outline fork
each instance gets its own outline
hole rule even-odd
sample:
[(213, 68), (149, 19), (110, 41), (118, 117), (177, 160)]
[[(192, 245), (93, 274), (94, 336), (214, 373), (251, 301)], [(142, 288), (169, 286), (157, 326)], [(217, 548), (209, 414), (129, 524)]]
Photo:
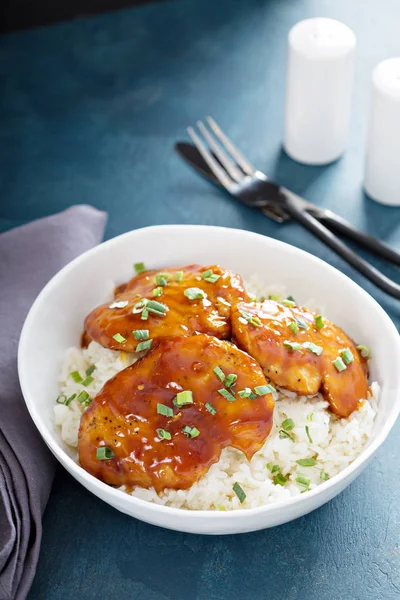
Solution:
[(232, 196), (247, 205), (258, 209), (277, 222), (282, 223), (290, 219), (295, 219), (377, 286), (396, 299), (400, 299), (400, 285), (387, 277), (357, 254), (334, 234), (331, 229), (345, 236), (380, 257), (400, 267), (400, 254), (378, 239), (355, 228), (348, 222), (331, 211), (317, 207), (289, 190), (268, 179), (266, 175), (254, 167), (225, 134), (212, 117), (206, 117), (205, 122), (197, 121), (198, 132), (192, 127), (188, 127), (187, 131), (196, 148), (189, 144), (177, 143), (175, 147), (179, 154), (193, 167), (209, 179), (225, 188)]

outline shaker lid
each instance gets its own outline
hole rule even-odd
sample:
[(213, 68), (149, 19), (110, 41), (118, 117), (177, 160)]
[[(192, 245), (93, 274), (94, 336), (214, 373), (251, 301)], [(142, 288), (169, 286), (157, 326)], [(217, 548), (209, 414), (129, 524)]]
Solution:
[(314, 18), (304, 20), (296, 24), (291, 30), (289, 34), (289, 43), (295, 51), (300, 53), (309, 59), (321, 60), (332, 59), (344, 56), (353, 50), (356, 45), (356, 37), (352, 30), (343, 23), (333, 19), (325, 18)]

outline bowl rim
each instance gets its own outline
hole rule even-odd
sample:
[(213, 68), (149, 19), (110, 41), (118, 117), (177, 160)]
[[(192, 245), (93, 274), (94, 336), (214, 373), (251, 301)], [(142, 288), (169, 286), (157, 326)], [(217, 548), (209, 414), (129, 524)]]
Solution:
[[(29, 389), (29, 383), (24, 371), (24, 357), (28, 355), (30, 326), (50, 290), (58, 285), (63, 278), (79, 264), (105, 248), (111, 250), (123, 240), (131, 237), (166, 231), (172, 235), (174, 231), (183, 230), (224, 232), (240, 236), (244, 239), (257, 237), (262, 239), (265, 244), (294, 255), (302, 255), (312, 263), (320, 265), (361, 294), (372, 310), (379, 313), (381, 318), (385, 321), (389, 332), (396, 362), (400, 365), (400, 337), (394, 323), (375, 299), (366, 291), (349, 277), (328, 263), (306, 251), (285, 242), (258, 233), (236, 228), (205, 225), (175, 224), (155, 225), (134, 229), (114, 237), (86, 251), (71, 261), (54, 275), (37, 296), (28, 313), (21, 332), (18, 349), (18, 375), (25, 403), (32, 419), (41, 436), (58, 461), (85, 487), (108, 503), (120, 506), (124, 504), (144, 509), (150, 514), (166, 515), (184, 518), (215, 520), (250, 520), (255, 515), (277, 511), (296, 505), (306, 507), (312, 499), (322, 494), (329, 496), (329, 492), (351, 477), (362, 465), (366, 464), (384, 442), (394, 425), (400, 413), (400, 371), (395, 373), (396, 381), (393, 402), (392, 413), (372, 440), (356, 459), (331, 479), (304, 494), (299, 495), (252, 508), (239, 508), (231, 511), (199, 510), (172, 507), (154, 503), (128, 494), (101, 481), (86, 471), (70, 457), (41, 419), (40, 413), (36, 410), (34, 398)], [(87, 485), (83, 484), (81, 479), (86, 480)], [(115, 498), (115, 504), (110, 501)]]

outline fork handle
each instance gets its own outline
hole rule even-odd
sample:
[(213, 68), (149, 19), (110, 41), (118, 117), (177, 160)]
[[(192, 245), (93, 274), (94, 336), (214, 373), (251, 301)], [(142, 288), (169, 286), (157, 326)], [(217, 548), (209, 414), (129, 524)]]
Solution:
[(293, 218), (299, 222), (340, 256), (372, 282), (378, 287), (390, 295), (400, 300), (400, 285), (391, 280), (359, 256), (338, 238), (323, 224), (308, 212), (298, 207), (295, 202), (289, 197), (285, 197), (285, 209), (290, 215)]
[[(322, 224), (354, 241), (359, 245), (371, 251), (374, 255), (379, 256), (400, 267), (400, 253), (395, 250), (388, 245), (382, 242), (376, 238), (357, 229), (344, 219), (328, 210), (325, 210), (323, 215), (314, 215)], [(312, 210), (308, 211), (312, 214)]]

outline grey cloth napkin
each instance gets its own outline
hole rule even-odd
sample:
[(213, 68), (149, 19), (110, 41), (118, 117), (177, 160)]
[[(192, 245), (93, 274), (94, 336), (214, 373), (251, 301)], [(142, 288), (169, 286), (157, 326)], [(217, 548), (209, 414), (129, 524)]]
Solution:
[(39, 435), (26, 409), (19, 384), (17, 372), (17, 347), (22, 326), (31, 305), (42, 288), (61, 267), (83, 252), (99, 243), (103, 236), (107, 215), (89, 206), (74, 206), (61, 213), (33, 222), (0, 235), (0, 600), (24, 600), (34, 578), (39, 552), (42, 532), (41, 517), (47, 501), (55, 472), (55, 461)]

